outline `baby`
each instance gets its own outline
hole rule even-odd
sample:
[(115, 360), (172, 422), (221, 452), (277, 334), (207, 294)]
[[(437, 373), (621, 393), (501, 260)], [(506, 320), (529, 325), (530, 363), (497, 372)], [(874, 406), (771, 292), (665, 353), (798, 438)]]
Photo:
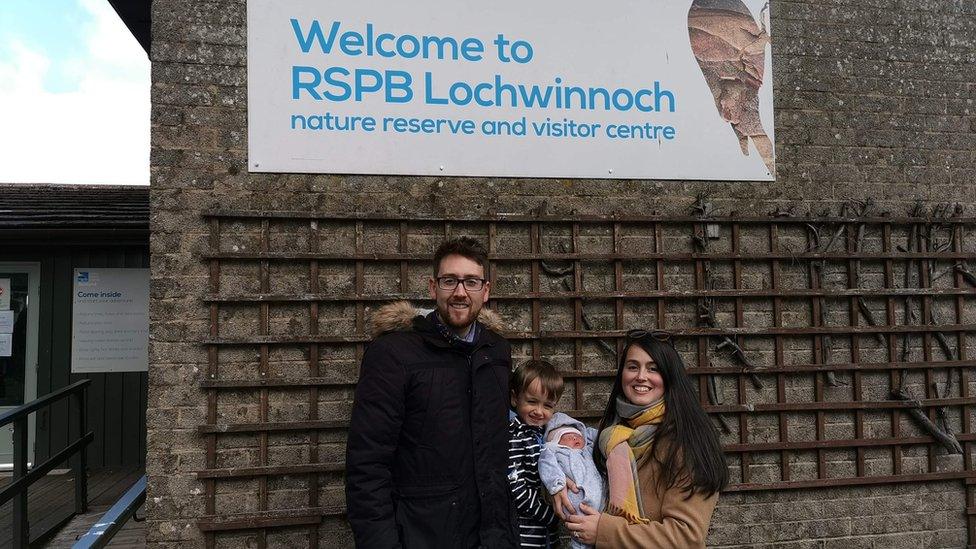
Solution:
[[(580, 503), (584, 503), (598, 511), (602, 511), (605, 499), (603, 480), (593, 461), (593, 451), (597, 430), (589, 427), (563, 413), (556, 413), (547, 425), (544, 445), (539, 456), (538, 469), (541, 481), (550, 494), (556, 494), (566, 487), (566, 478), (572, 479), (579, 489), (578, 493), (566, 491), (570, 501), (579, 512)], [(578, 549), (590, 546), (573, 539), (571, 546)]]

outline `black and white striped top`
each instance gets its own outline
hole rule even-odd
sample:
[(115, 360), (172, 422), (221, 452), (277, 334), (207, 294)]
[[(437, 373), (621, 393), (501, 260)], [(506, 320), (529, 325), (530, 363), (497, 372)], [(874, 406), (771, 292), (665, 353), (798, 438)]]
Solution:
[(538, 473), (538, 459), (541, 447), (542, 428), (527, 425), (516, 415), (512, 414), (509, 429), (510, 442), (508, 476), (510, 488), (516, 508), (518, 518), (521, 547), (558, 547), (558, 520), (553, 511), (544, 498), (541, 484)]

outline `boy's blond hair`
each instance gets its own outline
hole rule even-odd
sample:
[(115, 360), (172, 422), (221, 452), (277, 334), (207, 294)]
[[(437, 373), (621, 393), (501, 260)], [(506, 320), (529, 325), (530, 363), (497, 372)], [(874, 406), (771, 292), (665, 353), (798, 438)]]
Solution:
[(510, 389), (516, 397), (522, 394), (537, 378), (540, 382), (544, 395), (554, 401), (558, 401), (563, 393), (564, 382), (562, 377), (554, 366), (549, 361), (532, 359), (523, 363), (514, 370), (510, 377)]

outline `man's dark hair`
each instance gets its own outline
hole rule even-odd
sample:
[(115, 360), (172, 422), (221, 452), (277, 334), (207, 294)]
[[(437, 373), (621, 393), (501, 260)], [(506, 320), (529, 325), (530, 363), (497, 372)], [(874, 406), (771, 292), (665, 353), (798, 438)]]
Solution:
[(433, 276), (438, 276), (440, 264), (443, 259), (450, 255), (458, 255), (473, 261), (482, 266), (485, 272), (486, 279), (488, 275), (488, 255), (483, 245), (478, 241), (469, 237), (459, 237), (445, 241), (439, 246), (434, 255), (433, 266)]

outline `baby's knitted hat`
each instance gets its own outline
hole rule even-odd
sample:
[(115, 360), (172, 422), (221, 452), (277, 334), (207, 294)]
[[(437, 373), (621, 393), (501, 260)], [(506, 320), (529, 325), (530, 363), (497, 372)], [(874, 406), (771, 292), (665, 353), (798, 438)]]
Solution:
[(562, 436), (567, 433), (574, 433), (578, 435), (583, 436), (579, 429), (569, 425), (564, 426), (553, 429), (547, 433), (546, 440), (548, 442), (554, 442), (558, 443)]

